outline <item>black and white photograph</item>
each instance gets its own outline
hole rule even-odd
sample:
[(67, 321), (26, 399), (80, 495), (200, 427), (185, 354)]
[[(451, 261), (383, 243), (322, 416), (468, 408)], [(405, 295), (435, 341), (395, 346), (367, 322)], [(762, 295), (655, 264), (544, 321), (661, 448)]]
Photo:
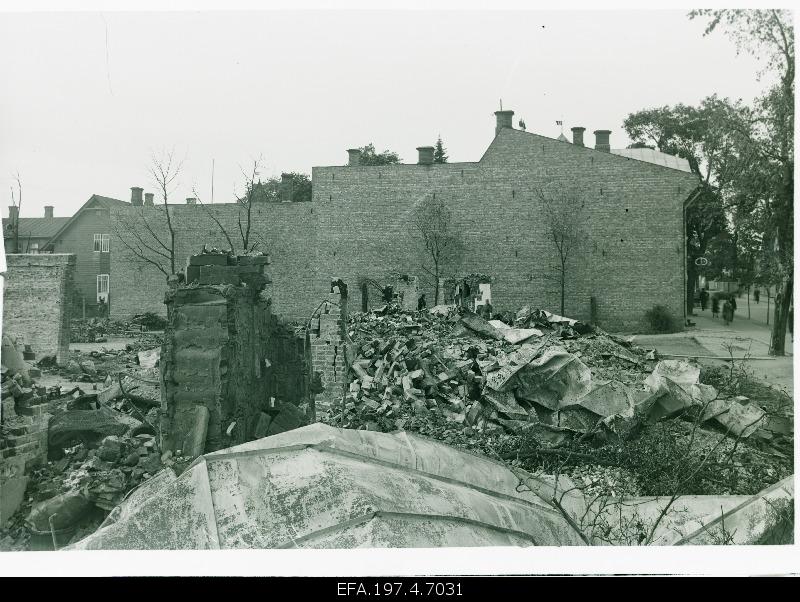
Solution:
[[(0, 11), (0, 188), (2, 211), (2, 406), (0, 412), (0, 572), (79, 574), (423, 575), (642, 574), (798, 574), (795, 534), (793, 384), (795, 13), (788, 8), (727, 8), (482, 5), (365, 4), (95, 4), (27, 9), (23, 4)], [(366, 595), (462, 595), (460, 582), (444, 579), (431, 584), (374, 584)], [(176, 565), (164, 561), (198, 549), (206, 554)]]

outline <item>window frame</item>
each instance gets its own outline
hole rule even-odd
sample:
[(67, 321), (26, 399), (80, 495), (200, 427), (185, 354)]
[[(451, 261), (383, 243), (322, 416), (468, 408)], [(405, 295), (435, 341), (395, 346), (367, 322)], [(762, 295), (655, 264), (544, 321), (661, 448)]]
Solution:
[(101, 252), (106, 253), (110, 253), (110, 234), (101, 234)]
[[(96, 289), (97, 295), (103, 294), (108, 295), (110, 286), (110, 274), (96, 274)], [(105, 282), (105, 290), (101, 290), (101, 283)]]
[(93, 252), (101, 252), (102, 244), (102, 234), (96, 233), (94, 234), (93, 243)]

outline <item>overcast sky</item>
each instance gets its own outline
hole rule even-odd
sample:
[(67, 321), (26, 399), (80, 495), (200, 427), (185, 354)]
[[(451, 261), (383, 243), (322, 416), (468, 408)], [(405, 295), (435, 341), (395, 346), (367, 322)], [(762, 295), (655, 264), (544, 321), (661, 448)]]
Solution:
[(765, 86), (756, 80), (757, 63), (749, 56), (736, 56), (735, 48), (721, 32), (703, 38), (704, 23), (687, 19), (685, 11), (455, 12), (407, 11), (355, 12), (293, 12), (65, 13), (3, 14), (0, 25), (0, 184), (6, 198), (2, 214), (7, 217), (13, 173), (19, 172), (23, 185), (23, 216), (42, 216), (44, 205), (54, 205), (56, 216), (69, 216), (94, 193), (129, 200), (132, 185), (154, 191), (147, 170), (150, 154), (174, 147), (185, 162), (174, 200), (182, 202), (196, 187), (204, 199), (210, 200), (212, 158), (215, 164), (215, 201), (231, 201), (234, 186), (242, 187), (240, 167), (261, 153), (265, 162), (264, 178), (285, 171), (311, 172), (312, 166), (346, 164), (346, 149), (373, 142), (379, 150), (393, 149), (408, 163), (416, 162), (416, 146), (432, 145), (440, 133), (452, 161), (478, 161), (494, 135), (494, 115), (500, 101), (526, 122), (529, 131), (557, 138), (561, 119), (567, 135), (574, 125), (587, 127), (587, 144), (594, 144), (594, 129), (611, 129), (612, 148), (629, 144), (621, 126), (626, 115), (639, 109), (676, 103), (696, 103), (712, 93), (751, 101)]

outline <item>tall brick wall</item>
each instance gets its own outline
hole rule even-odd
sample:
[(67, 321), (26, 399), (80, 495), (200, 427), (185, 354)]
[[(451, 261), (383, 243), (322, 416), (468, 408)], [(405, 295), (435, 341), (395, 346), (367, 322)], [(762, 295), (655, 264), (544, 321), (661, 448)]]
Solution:
[(69, 297), (73, 280), (76, 259), (74, 254), (8, 254), (7, 259), (8, 269), (4, 282), (3, 333), (23, 338), (36, 354), (37, 359), (50, 354), (55, 355), (59, 364), (64, 364), (68, 360), (69, 344)]
[[(314, 256), (316, 229), (315, 209), (312, 203), (299, 202), (295, 203), (266, 203), (254, 205), (252, 219), (253, 239), (259, 242), (258, 250), (270, 253), (272, 261), (269, 272), (273, 283), (266, 287), (265, 296), (270, 297), (282, 317), (306, 321), (315, 307), (313, 285), (315, 278)], [(167, 289), (165, 276), (154, 267), (136, 258), (122, 242), (117, 241), (111, 258), (112, 282), (111, 317), (121, 320), (146, 311), (165, 315), (164, 294)], [(177, 268), (181, 269), (185, 266), (188, 256), (199, 252), (204, 244), (210, 247), (226, 248), (230, 246), (212, 216), (220, 222), (234, 242), (237, 251), (242, 250), (238, 226), (239, 206), (235, 204), (215, 204), (211, 205), (170, 205), (170, 212), (175, 227)], [(141, 224), (142, 214), (162, 241), (168, 242), (169, 238), (162, 207), (132, 207), (111, 210), (112, 232), (123, 232), (129, 227)]]
[[(413, 221), (414, 209), (427, 196), (435, 195), (452, 209), (454, 229), (461, 234), (463, 249), (459, 260), (445, 270), (457, 273), (484, 273), (492, 276), (492, 297), (495, 310), (514, 310), (526, 303), (558, 312), (560, 291), (554, 278), (555, 249), (546, 232), (537, 190), (556, 181), (568, 186), (577, 183), (587, 192), (586, 236), (581, 249), (569, 263), (565, 312), (571, 317), (590, 319), (590, 297), (596, 297), (600, 325), (611, 330), (640, 328), (643, 313), (655, 304), (664, 304), (678, 317), (683, 315), (683, 247), (682, 204), (699, 182), (694, 175), (511, 129), (502, 129), (479, 162), (431, 165), (317, 167), (313, 171), (313, 204), (318, 207), (317, 274), (335, 273), (351, 285), (350, 305), (361, 307), (359, 280), (366, 277), (385, 283), (398, 271), (425, 277), (422, 267), (427, 258)], [(433, 300), (432, 282), (425, 290)]]
[[(576, 185), (585, 191), (586, 206), (584, 218), (586, 236), (568, 263), (565, 313), (575, 318), (590, 319), (591, 298), (595, 297), (598, 323), (609, 330), (640, 329), (644, 312), (656, 304), (665, 304), (677, 318), (683, 315), (684, 266), (683, 203), (699, 183), (692, 174), (507, 128), (500, 131), (479, 162), (425, 165), (315, 167), (312, 174), (313, 198), (312, 203), (269, 203), (255, 207), (252, 229), (272, 255), (270, 295), (277, 315), (304, 321), (327, 295), (330, 277), (340, 277), (350, 286), (350, 308), (361, 308), (361, 283), (366, 277), (386, 285), (404, 273), (420, 278), (430, 305), (435, 293), (422, 266), (429, 262), (413, 222), (415, 208), (428, 196), (444, 201), (453, 212), (453, 227), (460, 234), (462, 249), (458, 261), (446, 265), (442, 276), (482, 273), (492, 276), (492, 300), (496, 310), (514, 310), (525, 303), (558, 312), (560, 292), (554, 268), (558, 255), (547, 235), (538, 190), (549, 185)], [(165, 278), (152, 268), (115, 253), (111, 263), (117, 298), (111, 309), (113, 317), (124, 317), (147, 310), (161, 312)], [(183, 259), (205, 243), (226, 247), (224, 238), (205, 211), (212, 211), (232, 235), (237, 234), (237, 205), (172, 207), (176, 222), (178, 257)], [(379, 292), (370, 290), (371, 301), (378, 302)], [(112, 222), (122, 214), (112, 212)]]

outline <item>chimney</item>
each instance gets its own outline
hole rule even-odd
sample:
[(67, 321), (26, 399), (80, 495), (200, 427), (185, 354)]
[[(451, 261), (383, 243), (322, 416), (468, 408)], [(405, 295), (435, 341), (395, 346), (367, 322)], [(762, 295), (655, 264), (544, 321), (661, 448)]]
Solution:
[(187, 197), (186, 200), (186, 204), (189, 205), (195, 205), (197, 200), (196, 198), (192, 197)]
[(279, 199), (282, 202), (291, 202), (293, 194), (293, 180), (290, 174), (286, 173), (281, 173), (281, 179)]
[(434, 150), (435, 150), (433, 146), (424, 146), (422, 147), (417, 147), (418, 155), (418, 164), (423, 165), (430, 165), (433, 163), (434, 155)]
[(573, 144), (579, 146), (584, 146), (584, 140), (583, 138), (586, 128), (578, 126), (576, 127), (572, 127), (571, 129), (573, 136)]
[(496, 119), (496, 126), (495, 135), (497, 136), (502, 128), (508, 128), (513, 129), (513, 119), (514, 111), (510, 110), (495, 111)]
[(154, 193), (145, 193), (144, 196), (144, 205), (147, 206), (154, 206)]
[(595, 149), (601, 151), (606, 152), (610, 152), (610, 143), (609, 139), (611, 131), (609, 130), (595, 130), (594, 133), (596, 137), (596, 142)]
[(14, 205), (10, 206), (9, 207), (9, 219), (13, 221), (17, 219), (19, 214), (19, 210), (18, 206)]
[(352, 166), (356, 166), (360, 165), (361, 161), (361, 150), (356, 148), (356, 149), (347, 149), (348, 155), (348, 165)]
[(139, 187), (131, 187), (131, 206), (142, 206), (143, 203), (142, 198), (143, 188)]
[(54, 207), (52, 206), (45, 206), (44, 209), (44, 217), (48, 219), (52, 219), (54, 217), (53, 212), (54, 214)]

